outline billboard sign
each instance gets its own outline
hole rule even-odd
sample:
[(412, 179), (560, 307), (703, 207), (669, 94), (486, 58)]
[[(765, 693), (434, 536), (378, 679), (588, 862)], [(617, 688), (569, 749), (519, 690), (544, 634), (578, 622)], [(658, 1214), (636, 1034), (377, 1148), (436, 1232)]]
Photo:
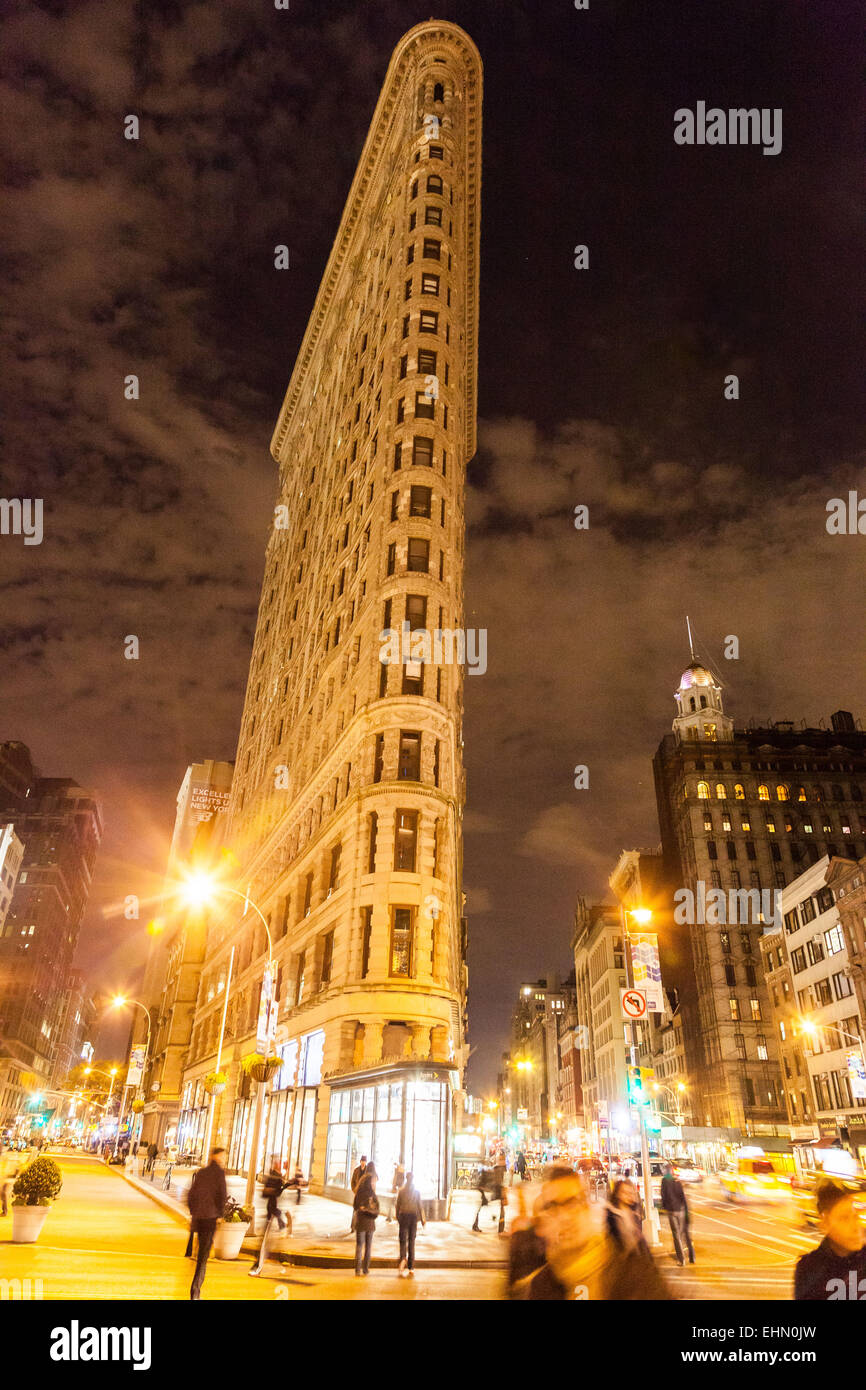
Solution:
[(862, 1052), (858, 1049), (847, 1051), (847, 1065), (852, 1096), (854, 1100), (866, 1099), (866, 1065)]
[(137, 1045), (131, 1049), (129, 1064), (126, 1081), (127, 1086), (135, 1088), (140, 1087), (143, 1077), (145, 1062), (145, 1045)]

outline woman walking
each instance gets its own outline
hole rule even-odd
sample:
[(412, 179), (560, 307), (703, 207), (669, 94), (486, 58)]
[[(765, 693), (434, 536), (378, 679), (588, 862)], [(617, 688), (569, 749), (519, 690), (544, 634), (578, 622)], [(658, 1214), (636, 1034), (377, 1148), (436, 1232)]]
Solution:
[(376, 1193), (377, 1174), (375, 1166), (372, 1162), (367, 1165), (357, 1185), (353, 1202), (355, 1221), (356, 1244), (355, 1255), (355, 1276), (368, 1275), (375, 1222), (379, 1212), (379, 1202)]
[(643, 1234), (642, 1217), (642, 1204), (636, 1187), (630, 1179), (621, 1179), (615, 1182), (607, 1204), (605, 1215), (607, 1232), (613, 1243), (622, 1254), (627, 1255), (635, 1251), (642, 1255), (650, 1253)]
[(413, 1174), (409, 1172), (398, 1192), (396, 1200), (396, 1212), (398, 1223), (400, 1256), (399, 1267), (402, 1278), (414, 1276), (415, 1243), (418, 1221), (424, 1226), (426, 1225), (420, 1193), (414, 1183)]

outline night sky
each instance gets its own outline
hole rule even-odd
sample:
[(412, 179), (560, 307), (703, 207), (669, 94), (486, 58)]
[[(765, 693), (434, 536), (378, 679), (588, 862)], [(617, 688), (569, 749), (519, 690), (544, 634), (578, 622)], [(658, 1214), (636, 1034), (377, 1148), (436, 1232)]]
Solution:
[[(567, 968), (575, 894), (599, 898), (620, 850), (658, 843), (650, 758), (674, 715), (673, 692), (688, 658), (684, 614), (724, 681), (726, 706), (738, 721), (791, 718), (816, 723), (841, 706), (863, 715), (864, 537), (827, 535), (826, 501), (866, 486), (863, 463), (863, 310), (861, 6), (829, 0), (643, 1), (481, 0), (437, 6), (436, 15), (462, 23), (484, 61), (479, 450), (467, 480), (467, 624), (488, 629), (488, 674), (466, 679), (466, 887), (470, 935), (471, 1088), (490, 1086), (520, 979)], [(173, 822), (175, 793), (190, 760), (234, 757), (276, 479), (267, 447), (394, 45), (431, 7), (402, 0), (292, 1), (288, 14), (263, 0), (29, 1), (5, 6), (3, 219), (3, 496), (44, 498), (44, 543), (2, 536), (0, 738), (26, 741), (45, 775), (68, 775), (102, 793), (107, 828), (78, 959), (98, 988), (133, 987), (146, 952), (145, 921), (125, 922), (116, 904), (157, 892)], [(674, 144), (674, 110), (697, 105), (783, 109), (783, 150)], [(275, 244), (290, 246), (291, 270), (273, 269)], [(141, 400), (124, 401), (123, 378), (140, 376)], [(140, 140), (123, 139), (125, 114), (140, 116)], [(573, 790), (574, 765), (590, 766), (589, 790)], [(125, 635), (140, 637), (140, 660), (124, 660)], [(724, 377), (739, 376), (740, 400), (724, 400)], [(574, 530), (575, 505), (590, 507), (589, 530)], [(589, 245), (589, 270), (573, 268), (576, 244)], [(727, 635), (739, 636), (739, 661), (722, 656)]]

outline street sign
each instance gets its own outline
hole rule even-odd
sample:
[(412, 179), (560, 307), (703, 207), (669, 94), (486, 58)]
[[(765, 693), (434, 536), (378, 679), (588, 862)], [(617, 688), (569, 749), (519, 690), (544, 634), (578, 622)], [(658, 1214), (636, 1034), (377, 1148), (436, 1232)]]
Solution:
[(528, 1120), (528, 1108), (517, 1108), (517, 1116), (518, 1120), (524, 1121)]
[(644, 991), (633, 989), (621, 989), (621, 1004), (623, 1017), (630, 1020), (638, 1020), (647, 1016), (647, 997)]

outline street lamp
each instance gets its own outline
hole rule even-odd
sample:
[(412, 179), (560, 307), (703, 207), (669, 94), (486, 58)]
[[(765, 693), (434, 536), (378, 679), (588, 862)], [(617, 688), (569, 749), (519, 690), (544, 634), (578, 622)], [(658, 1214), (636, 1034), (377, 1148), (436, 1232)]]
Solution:
[[(143, 1081), (149, 1058), (151, 1041), (151, 1015), (149, 1009), (139, 1001), (122, 995), (117, 995), (111, 1002), (110, 1008), (119, 1008), (129, 1005), (141, 1008), (147, 1018), (147, 1035), (145, 1047), (145, 1054), (138, 1085), (139, 1094), (143, 1089)], [(126, 1096), (126, 1082), (122, 1094), (114, 1147), (114, 1153), (116, 1153), (119, 1140), (120, 1128)]]
[[(269, 924), (261, 910), (248, 894), (223, 883), (206, 873), (196, 872), (186, 877), (180, 891), (182, 897), (189, 906), (206, 907), (220, 894), (227, 894), (240, 899), (257, 914), (265, 930), (268, 952), (268, 974), (272, 981), (273, 945)], [(244, 1205), (253, 1213), (258, 1153), (261, 1141), (266, 1082), (257, 1082), (256, 1103)], [(229, 969), (229, 977), (226, 986), (218, 1049), (218, 1068), (221, 1057), (234, 952), (232, 947)], [(207, 1145), (210, 1141), (215, 1099), (212, 1097), (206, 1128), (203, 1158), (207, 1158)], [(253, 1215), (253, 1233), (255, 1230), (255, 1220)]]
[[(641, 1149), (641, 1160), (644, 1194), (644, 1203), (650, 1230), (652, 1246), (660, 1244), (658, 1219), (652, 1195), (648, 1143), (644, 1105), (638, 1105)], [(637, 924), (642, 927), (648, 924), (652, 917), (651, 909), (641, 907), (628, 909), (621, 903), (621, 917), (624, 942), (624, 951), (626, 967), (626, 981), (629, 988), (634, 987), (628, 924), (628, 917), (632, 916)], [(637, 1023), (632, 1019), (631, 1028), (632, 1037), (631, 1050), (631, 1062), (633, 1066), (639, 1066), (639, 1056), (637, 1040)]]

